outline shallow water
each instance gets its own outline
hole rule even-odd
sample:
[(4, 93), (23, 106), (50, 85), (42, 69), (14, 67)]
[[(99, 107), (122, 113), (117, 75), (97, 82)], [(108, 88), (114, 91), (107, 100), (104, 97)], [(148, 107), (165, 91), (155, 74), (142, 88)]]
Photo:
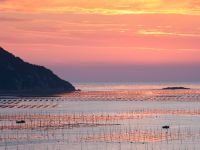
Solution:
[[(137, 89), (136, 86), (129, 83), (128, 87), (123, 83), (110, 85), (102, 84), (97, 85), (87, 83), (82, 92), (78, 92), (67, 94), (59, 95), (59, 97), (15, 97), (11, 98), (3, 97), (0, 98), (0, 150), (35, 150), (39, 149), (46, 150), (118, 150), (168, 150), (197, 150), (200, 146), (200, 92), (198, 84), (173, 84), (193, 88), (190, 90), (157, 90), (172, 84), (152, 85), (148, 87), (144, 85)], [(26, 122), (20, 125), (15, 122), (23, 120)], [(169, 129), (163, 129), (162, 126), (169, 126)], [(77, 87), (81, 87), (84, 85), (80, 83)]]

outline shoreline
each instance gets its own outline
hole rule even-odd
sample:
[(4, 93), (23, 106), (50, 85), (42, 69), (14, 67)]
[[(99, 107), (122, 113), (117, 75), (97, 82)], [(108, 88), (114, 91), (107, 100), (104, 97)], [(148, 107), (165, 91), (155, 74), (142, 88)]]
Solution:
[(78, 90), (72, 91), (61, 91), (57, 90), (59, 91), (55, 90), (57, 91), (49, 90), (51, 91), (41, 91), (43, 92), (39, 91), (0, 91), (0, 96), (7, 96), (22, 97), (42, 97), (40, 96), (45, 97), (60, 97), (57, 95), (68, 93), (72, 93), (77, 91)]

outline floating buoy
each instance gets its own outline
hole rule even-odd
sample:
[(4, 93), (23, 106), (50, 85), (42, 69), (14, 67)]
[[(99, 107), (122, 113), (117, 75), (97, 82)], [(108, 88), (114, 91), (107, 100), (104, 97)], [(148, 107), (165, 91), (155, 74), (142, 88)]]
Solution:
[(21, 124), (25, 123), (25, 120), (17, 120), (16, 122), (17, 124)]
[(163, 129), (169, 129), (171, 127), (169, 126), (165, 125), (167, 126), (162, 126)]

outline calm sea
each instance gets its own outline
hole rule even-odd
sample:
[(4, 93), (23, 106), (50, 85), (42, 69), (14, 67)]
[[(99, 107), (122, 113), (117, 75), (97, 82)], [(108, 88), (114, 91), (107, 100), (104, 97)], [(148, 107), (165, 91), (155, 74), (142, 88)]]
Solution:
[(84, 91), (105, 91), (122, 90), (127, 90), (144, 89), (161, 89), (167, 87), (185, 87), (193, 89), (200, 89), (200, 82), (84, 82), (81, 82), (77, 83), (73, 83), (77, 89), (80, 89)]

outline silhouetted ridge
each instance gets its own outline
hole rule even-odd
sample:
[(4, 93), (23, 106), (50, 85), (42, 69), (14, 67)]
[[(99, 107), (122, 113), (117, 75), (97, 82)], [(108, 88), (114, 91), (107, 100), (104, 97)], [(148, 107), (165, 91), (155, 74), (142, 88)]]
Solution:
[(47, 92), (56, 92), (73, 91), (75, 90), (74, 86), (70, 83), (61, 79), (57, 76), (50, 70), (45, 68), (46, 67), (34, 65), (23, 61), (21, 58), (17, 57), (3, 49), (4, 48), (0, 47), (0, 92), (7, 92), (12, 91), (16, 92), (19, 91), (19, 92), (23, 91), (32, 92), (30, 91)]

